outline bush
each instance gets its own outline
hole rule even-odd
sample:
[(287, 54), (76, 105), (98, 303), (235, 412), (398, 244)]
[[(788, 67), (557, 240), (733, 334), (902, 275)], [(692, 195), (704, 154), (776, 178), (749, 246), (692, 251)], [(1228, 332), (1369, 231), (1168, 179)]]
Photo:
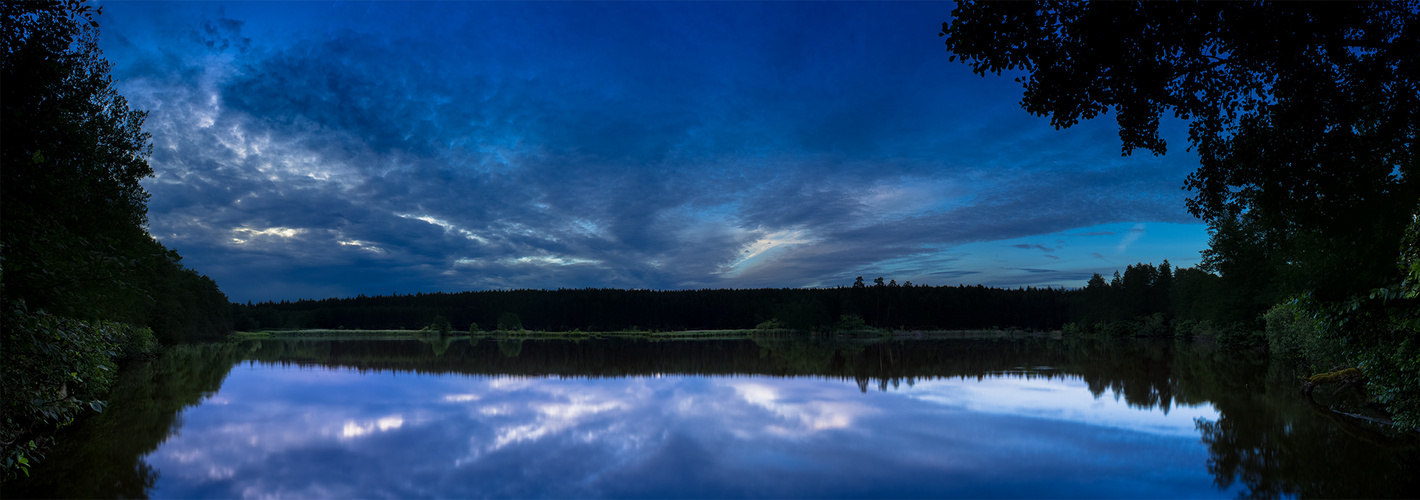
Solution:
[(1250, 349), (1266, 347), (1267, 341), (1265, 332), (1248, 326), (1242, 323), (1234, 323), (1221, 328), (1215, 329), (1216, 333), (1213, 338), (1222, 347), (1230, 349)]
[(756, 327), (757, 330), (778, 330), (785, 329), (784, 325), (776, 318), (770, 318), (772, 319), (759, 323)]
[(481, 330), (479, 326), (476, 322), (471, 322), (468, 328), (468, 333), (471, 335), (475, 335), (481, 333)]
[(1335, 341), (1323, 337), (1319, 328), (1319, 323), (1294, 300), (1276, 305), (1264, 315), (1266, 336), (1270, 354), (1280, 359), (1296, 361), (1309, 365), (1315, 369), (1325, 370), (1344, 363), (1340, 348)]
[(523, 330), (522, 324), (518, 315), (511, 312), (505, 312), (499, 317), (497, 329), (501, 331), (510, 332)]
[(1195, 338), (1201, 338), (1211, 340), (1217, 340), (1222, 334), (1222, 330), (1218, 329), (1210, 320), (1204, 320), (1200, 321), (1187, 321), (1180, 324), (1180, 329), (1185, 331), (1184, 336)]
[(158, 349), (151, 330), (116, 322), (102, 321), (89, 322), (47, 314), (42, 311), (30, 312), (20, 300), (6, 305), (0, 323), (3, 334), (3, 349), (0, 354), (0, 447), (0, 462), (7, 480), (21, 473), (28, 475), (29, 469), (48, 447), (56, 430), (70, 423), (87, 408), (100, 412), (105, 404), (103, 400), (117, 372), (116, 358), (129, 357), (149, 356)]
[(1134, 321), (1114, 321), (1107, 324), (1103, 329), (1103, 333), (1106, 338), (1127, 338), (1135, 336), (1138, 331), (1138, 323)]
[(1141, 316), (1138, 321), (1139, 325), (1138, 335), (1151, 337), (1164, 336), (1169, 335), (1169, 327), (1163, 313), (1156, 312), (1151, 315), (1145, 316)]
[(841, 315), (835, 327), (836, 331), (847, 332), (857, 332), (871, 329), (862, 317), (858, 315), (849, 314)]
[(430, 331), (434, 331), (441, 335), (449, 335), (452, 331), (452, 327), (448, 319), (441, 315), (436, 315), (428, 328)]
[(140, 359), (145, 360), (154, 358), (160, 351), (161, 347), (151, 329), (144, 327), (132, 327), (120, 346), (120, 358), (125, 359)]

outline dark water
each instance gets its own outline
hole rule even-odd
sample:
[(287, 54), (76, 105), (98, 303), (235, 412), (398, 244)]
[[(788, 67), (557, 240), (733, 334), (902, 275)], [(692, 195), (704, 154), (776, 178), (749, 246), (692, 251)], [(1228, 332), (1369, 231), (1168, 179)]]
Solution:
[(107, 411), (73, 427), (31, 480), (5, 485), (4, 496), (221, 498), (519, 497), (857, 497), (1414, 497), (1420, 475), (1414, 442), (1326, 415), (1298, 396), (1292, 373), (1253, 356), (1169, 343), (1107, 343), (1037, 339), (865, 341), (746, 340), (646, 341), (620, 339), (575, 341), (413, 340), (270, 340), (176, 348), (159, 360), (126, 368)]

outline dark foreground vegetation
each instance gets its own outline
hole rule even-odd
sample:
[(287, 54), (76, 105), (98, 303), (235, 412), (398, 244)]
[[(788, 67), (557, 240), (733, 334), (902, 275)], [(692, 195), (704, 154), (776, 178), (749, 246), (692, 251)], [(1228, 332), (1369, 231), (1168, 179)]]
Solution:
[(1185, 180), (1188, 211), (1208, 224), (1212, 238), (1204, 260), (1232, 296), (1237, 322), (1269, 309), (1268, 317), (1312, 334), (1283, 336), (1274, 350), (1315, 368), (1354, 367), (1373, 398), (1407, 428), (1420, 428), (1420, 160), (1415, 147), (1420, 123), (1420, 7), (1414, 0), (1370, 2), (1204, 2), (1189, 3), (1061, 2), (959, 2), (940, 33), (952, 55), (981, 75), (1012, 72), (1023, 86), (1021, 108), (1061, 128), (1114, 112), (1124, 155), (1141, 149), (1160, 156), (1169, 148), (1158, 131), (1166, 113), (1189, 124), (1189, 147), (1199, 155), (1200, 167)]
[(126, 100), (115, 92), (108, 68), (97, 47), (97, 27), (89, 7), (80, 2), (5, 2), (0, 28), (0, 75), (3, 97), (0, 205), (0, 328), (4, 348), (0, 355), (0, 465), (6, 478), (28, 473), (29, 466), (47, 450), (53, 430), (72, 421), (81, 412), (101, 409), (120, 359), (150, 356), (160, 342), (224, 338), (232, 329), (229, 302), (212, 280), (180, 265), (180, 257), (153, 239), (145, 230), (147, 194), (138, 182), (150, 174), (148, 134), (141, 131), (145, 113), (128, 109)]

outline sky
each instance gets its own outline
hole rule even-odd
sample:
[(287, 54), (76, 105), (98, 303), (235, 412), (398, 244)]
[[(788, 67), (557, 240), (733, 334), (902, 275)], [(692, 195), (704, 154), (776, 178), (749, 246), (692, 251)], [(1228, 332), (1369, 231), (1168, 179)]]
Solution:
[(949, 2), (492, 2), (101, 2), (100, 43), (120, 93), (149, 114), (144, 128), (152, 135), (149, 232), (238, 302), (493, 289), (597, 287), (671, 289), (847, 286), (859, 276), (933, 285), (1080, 287), (1096, 271), (1107, 276), (1136, 262), (1195, 266), (1208, 240), (1206, 227), (1185, 211), (1183, 181), (1199, 161), (1187, 148), (1186, 123), (1164, 121), (1168, 155), (1123, 154), (1112, 114), (1061, 131), (1022, 110), (1016, 74), (977, 76), (949, 54), (938, 34), (954, 5)]

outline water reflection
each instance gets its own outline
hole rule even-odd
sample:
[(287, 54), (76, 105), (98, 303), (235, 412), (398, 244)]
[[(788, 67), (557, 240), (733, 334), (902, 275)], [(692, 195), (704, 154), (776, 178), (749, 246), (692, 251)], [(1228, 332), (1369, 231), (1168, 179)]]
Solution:
[(127, 372), (111, 410), (81, 427), (55, 459), (36, 469), (40, 480), (19, 485), (18, 496), (291, 497), (1037, 497), (1401, 496), (1414, 487), (1414, 448), (1380, 447), (1355, 437), (1308, 410), (1268, 367), (1250, 358), (1157, 344), (1104, 344), (1036, 341), (799, 342), (782, 340), (655, 342), (631, 341), (271, 341), (184, 347), (155, 362)]
[[(1095, 401), (1083, 382), (1057, 379), (1005, 385), (982, 391), (971, 381), (930, 382), (867, 396), (845, 381), (801, 378), (670, 376), (617, 379), (498, 378), (392, 372), (371, 375), (347, 368), (318, 369), (262, 363), (238, 366), (211, 402), (186, 411), (183, 429), (144, 459), (161, 473), (152, 494), (167, 497), (582, 497), (881, 496), (885, 488), (897, 497), (998, 496), (1006, 483), (1027, 497), (1067, 488), (1109, 496), (1217, 496), (1204, 464), (1207, 457), (1187, 416), (1138, 411), (1108, 397)], [(1050, 418), (1052, 399), (1030, 412), (1000, 406), (993, 395), (1023, 387), (1073, 394), (1079, 399), (1170, 424), (1130, 427), (1120, 420), (1105, 428), (1087, 421)], [(1152, 432), (1159, 426), (1191, 432), (1163, 434)], [(1115, 483), (1096, 491), (1102, 478)]]

